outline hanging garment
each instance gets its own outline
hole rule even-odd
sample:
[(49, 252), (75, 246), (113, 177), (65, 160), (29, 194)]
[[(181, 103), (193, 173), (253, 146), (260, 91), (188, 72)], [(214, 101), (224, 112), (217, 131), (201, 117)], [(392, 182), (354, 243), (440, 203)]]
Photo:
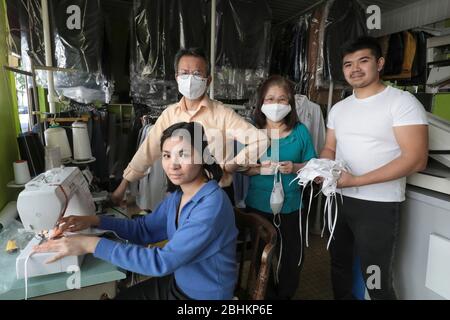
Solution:
[[(336, 195), (337, 183), (343, 171), (348, 171), (348, 169), (343, 161), (339, 160), (319, 159), (311, 159), (304, 167), (297, 172), (297, 176), (291, 183), (297, 180), (299, 185), (303, 188), (301, 198), (303, 201), (303, 191), (307, 185), (311, 185), (313, 183), (315, 179), (319, 177), (323, 179), (321, 191), (326, 198), (324, 209), (324, 222), (327, 221), (324, 225), (322, 232), (322, 237), (325, 230), (325, 227), (328, 223), (328, 227), (330, 234), (329, 240), (327, 244), (327, 249), (328, 249), (332, 239), (337, 220), (338, 213), (337, 210), (337, 205), (335, 205), (335, 213), (333, 218), (332, 212), (333, 202), (336, 202)], [(311, 191), (307, 215), (306, 228), (306, 246), (309, 246), (308, 241), (308, 221), (313, 195), (312, 185), (310, 189)], [(301, 218), (300, 220), (300, 229), (301, 227)]]
[(130, 46), (131, 51), (130, 62), (130, 94), (134, 102), (143, 103), (149, 105), (155, 104), (160, 105), (178, 101), (178, 88), (174, 76), (175, 71), (173, 62), (176, 54), (180, 48), (190, 48), (195, 47), (208, 48), (209, 33), (207, 33), (208, 5), (204, 0), (192, 0), (188, 1), (174, 0), (133, 0), (132, 20)]
[(324, 65), (324, 44), (326, 23), (328, 18), (329, 11), (335, 0), (331, 0), (326, 2), (323, 9), (322, 16), (320, 22), (318, 36), (318, 46), (317, 59), (315, 79), (315, 84), (316, 88), (324, 86), (325, 82), (323, 77)]
[(310, 15), (305, 15), (300, 18), (296, 25), (294, 29), (294, 36), (292, 40), (292, 47), (291, 54), (292, 68), (289, 76), (297, 85), (297, 92), (304, 94), (306, 93), (307, 79), (307, 52), (308, 41), (309, 19)]
[(234, 172), (236, 173), (233, 173), (233, 182), (234, 198), (236, 206), (236, 207), (240, 208), (244, 208), (246, 207), (245, 202), (247, 195), (250, 181), (249, 180), (249, 176), (243, 174), (238, 172)]
[(308, 64), (307, 68), (308, 78), (308, 87), (307, 94), (310, 99), (315, 101), (317, 97), (317, 88), (315, 83), (317, 66), (319, 45), (319, 33), (324, 6), (320, 6), (315, 9), (311, 17), (310, 22), (308, 50), (308, 58), (307, 56)]
[(381, 51), (382, 57), (386, 58), (388, 53), (389, 45), (389, 43), (390, 35), (386, 35), (377, 39), (381, 48)]
[(412, 33), (407, 31), (402, 32), (404, 48), (403, 51), (403, 60), (402, 69), (401, 73), (394, 75), (386, 76), (383, 78), (387, 80), (400, 79), (410, 79), (412, 76), (412, 70), (417, 47), (416, 39)]
[(387, 56), (385, 57), (386, 61), (384, 69), (384, 76), (399, 74), (402, 70), (403, 62), (404, 49), (403, 36), (401, 32), (397, 33), (391, 34), (389, 41), (388, 52)]
[(267, 77), (270, 65), (271, 44), (270, 39), (271, 21), (272, 17), (270, 8), (266, 0), (229, 0), (217, 2), (217, 29), (216, 46), (217, 50), (215, 84), (215, 97), (224, 100), (239, 100), (248, 99), (257, 88), (258, 84)]
[(309, 100), (306, 96), (297, 94), (295, 97), (296, 111), (300, 122), (304, 124), (307, 128), (312, 138), (315, 150), (318, 155), (323, 147), (325, 143), (326, 130), (322, 113), (321, 109), (319, 105)]
[(108, 162), (107, 157), (107, 143), (105, 137), (105, 131), (108, 121), (108, 113), (103, 110), (93, 110), (88, 124), (92, 127), (90, 132), (91, 140), (92, 155), (96, 160), (94, 163), (90, 164), (90, 167), (94, 173), (95, 176), (99, 178), (99, 182), (103, 184), (107, 184), (109, 179), (108, 168), (105, 164)]
[(345, 78), (342, 69), (342, 46), (355, 40), (358, 38), (367, 34), (366, 21), (365, 12), (359, 3), (355, 0), (335, 0), (330, 8), (326, 19), (325, 28), (323, 52), (324, 57), (323, 74), (324, 80), (345, 83)]
[[(140, 209), (153, 211), (164, 198), (166, 194), (166, 177), (162, 165), (161, 159), (154, 162), (148, 170), (146, 175), (138, 181), (130, 183), (129, 189), (130, 189), (132, 195), (136, 196), (136, 203)], [(147, 136), (152, 126), (152, 124), (145, 125), (140, 131), (138, 138), (138, 147), (140, 146)]]

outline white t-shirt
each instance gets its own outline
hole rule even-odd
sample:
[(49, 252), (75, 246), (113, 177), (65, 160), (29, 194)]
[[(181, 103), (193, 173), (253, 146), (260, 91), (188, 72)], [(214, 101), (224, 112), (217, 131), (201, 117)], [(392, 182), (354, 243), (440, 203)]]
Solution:
[[(413, 95), (407, 92), (388, 86), (382, 92), (364, 99), (357, 99), (354, 94), (336, 104), (331, 110), (328, 118), (327, 127), (334, 130), (337, 142), (336, 151), (336, 159), (345, 160), (352, 174), (359, 176), (379, 168), (385, 165), (401, 155), (401, 151), (394, 134), (393, 127), (411, 125), (428, 125), (426, 113), (422, 105)], [(405, 193), (406, 177), (386, 182), (358, 187), (344, 188), (341, 193), (346, 196), (366, 200), (384, 202), (399, 202), (405, 200)]]

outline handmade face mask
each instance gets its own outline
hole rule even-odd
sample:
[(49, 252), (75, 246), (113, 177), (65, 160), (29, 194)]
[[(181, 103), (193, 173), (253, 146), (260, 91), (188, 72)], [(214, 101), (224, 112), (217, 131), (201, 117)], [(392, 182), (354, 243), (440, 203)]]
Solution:
[(278, 122), (282, 120), (291, 110), (291, 106), (289, 105), (277, 104), (263, 104), (261, 110), (268, 119), (274, 122)]
[(192, 75), (188, 75), (187, 77), (177, 77), (178, 89), (181, 94), (188, 99), (193, 100), (200, 98), (204, 94), (206, 90), (207, 84), (207, 79), (203, 78), (199, 79), (199, 78)]
[(275, 215), (280, 213), (283, 206), (284, 200), (284, 192), (282, 184), (281, 175), (279, 171), (278, 166), (275, 171), (273, 188), (270, 199), (270, 204), (273, 214)]

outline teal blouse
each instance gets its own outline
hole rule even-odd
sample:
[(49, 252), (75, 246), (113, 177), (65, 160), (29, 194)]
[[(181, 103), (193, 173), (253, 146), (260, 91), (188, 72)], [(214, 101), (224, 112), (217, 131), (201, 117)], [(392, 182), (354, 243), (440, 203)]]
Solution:
[[(299, 122), (294, 128), (289, 135), (278, 140), (279, 144), (279, 162), (286, 161), (291, 161), (294, 163), (302, 163), (316, 157), (316, 154), (312, 140), (307, 128)], [(245, 202), (247, 206), (271, 214), (273, 213), (270, 207), (270, 198), (273, 187), (273, 175), (256, 175), (250, 177), (250, 181), (249, 188)], [(299, 185), (295, 182), (289, 185), (292, 180), (296, 177), (296, 173), (290, 174), (282, 174), (282, 183), (285, 196), (283, 207), (280, 213), (290, 213), (299, 210), (301, 205), (300, 201), (301, 189)], [(271, 160), (271, 156), (272, 148), (270, 147), (260, 159), (260, 162)]]

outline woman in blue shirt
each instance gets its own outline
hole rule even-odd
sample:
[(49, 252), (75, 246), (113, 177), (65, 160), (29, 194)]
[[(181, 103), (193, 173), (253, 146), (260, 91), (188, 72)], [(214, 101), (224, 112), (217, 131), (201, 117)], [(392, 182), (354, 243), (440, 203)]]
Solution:
[[(60, 223), (62, 231), (78, 231), (93, 226), (103, 229), (115, 231), (119, 237), (126, 239), (131, 243), (121, 243), (102, 238), (78, 235), (49, 241), (35, 248), (36, 252), (58, 252), (52, 261), (68, 255), (77, 255), (92, 253), (97, 257), (127, 270), (154, 277), (119, 293), (116, 299), (232, 299), (237, 279), (236, 254), (236, 240), (238, 232), (235, 225), (233, 208), (227, 195), (218, 185), (223, 171), (209, 154), (203, 128), (200, 124), (194, 122), (188, 123), (183, 122), (173, 125), (164, 131), (161, 138), (162, 162), (163, 168), (168, 178), (168, 195), (153, 213), (141, 218), (130, 220), (94, 216), (82, 217), (73, 216), (61, 219)], [(166, 239), (170, 241), (162, 248), (147, 248), (148, 243), (155, 243)], [(195, 144), (194, 139), (203, 139)]]
[[(305, 165), (305, 163), (316, 156), (311, 137), (306, 127), (298, 121), (295, 105), (293, 86), (291, 82), (280, 76), (271, 76), (260, 87), (258, 92), (257, 105), (255, 111), (255, 123), (258, 128), (267, 130), (272, 141), (271, 146), (260, 159), (260, 165), (249, 169), (246, 173), (251, 176), (249, 188), (246, 199), (247, 210), (258, 213), (272, 222), (274, 218), (270, 204), (270, 199), (274, 183), (274, 168), (278, 167), (281, 177), (284, 194), (284, 200), (280, 215), (281, 223), (279, 227), (278, 246), (282, 246), (280, 265), (277, 271), (278, 275), (278, 283), (269, 282), (267, 293), (267, 299), (289, 299), (293, 297), (298, 286), (301, 265), (298, 266), (303, 248), (303, 242), (301, 238), (299, 223), (299, 211), (301, 207), (301, 190), (297, 183), (289, 184), (296, 176), (296, 172)], [(278, 144), (278, 151), (273, 148)]]

